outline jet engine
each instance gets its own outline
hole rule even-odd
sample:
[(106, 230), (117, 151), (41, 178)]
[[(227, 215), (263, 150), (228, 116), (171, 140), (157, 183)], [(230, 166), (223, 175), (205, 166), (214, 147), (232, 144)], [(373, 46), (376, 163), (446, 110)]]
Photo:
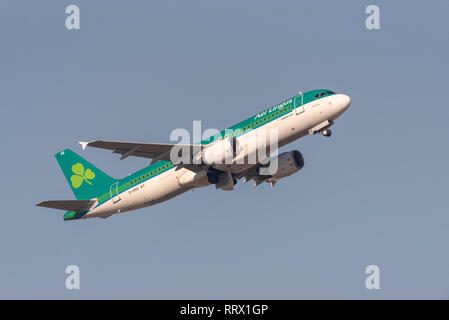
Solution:
[(207, 172), (207, 176), (208, 182), (215, 185), (217, 189), (228, 190), (233, 190), (233, 186), (237, 183), (237, 181), (232, 175), (230, 172), (224, 172), (213, 168), (209, 168)]
[(268, 164), (258, 169), (261, 176), (267, 175), (271, 175), (271, 179), (276, 181), (285, 177), (289, 176), (298, 171), (304, 167), (304, 159), (302, 154), (297, 150), (286, 152), (281, 154), (276, 157), (269, 158)]

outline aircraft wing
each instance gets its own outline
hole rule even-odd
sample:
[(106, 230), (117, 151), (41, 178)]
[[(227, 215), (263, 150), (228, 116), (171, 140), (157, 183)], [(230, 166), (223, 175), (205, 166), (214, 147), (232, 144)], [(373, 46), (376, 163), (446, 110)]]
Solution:
[(184, 147), (190, 147), (192, 152), (194, 145), (171, 144), (153, 143), (120, 142), (118, 141), (97, 140), (89, 142), (79, 142), (82, 146), (83, 151), (87, 147), (92, 147), (105, 149), (110, 150), (114, 153), (121, 154), (120, 161), (130, 156), (142, 157), (145, 158), (152, 159), (152, 164), (160, 160), (170, 161), (170, 152), (173, 147), (176, 146), (183, 148)]
[[(160, 160), (170, 161), (170, 152), (174, 146), (181, 148), (190, 148), (190, 154), (193, 155), (198, 147), (203, 147), (200, 145), (164, 144), (160, 143), (152, 143), (126, 142), (102, 140), (97, 140), (89, 142), (79, 142), (81, 145), (83, 150), (87, 147), (91, 147), (112, 150), (113, 153), (121, 154), (120, 161), (130, 156), (133, 156), (152, 159), (151, 164), (152, 164)], [(244, 176), (246, 181), (253, 179), (259, 185), (258, 180), (265, 181), (266, 176), (263, 177), (259, 176), (258, 170), (263, 164), (260, 163), (253, 166), (238, 175), (237, 180)], [(203, 164), (182, 164), (178, 166), (177, 170), (183, 167), (194, 172), (199, 172), (206, 166)]]
[(91, 208), (96, 202), (95, 200), (48, 200), (46, 201), (42, 201), (36, 204), (36, 206), (40, 206), (50, 208), (65, 210), (70, 211), (74, 211), (87, 210)]

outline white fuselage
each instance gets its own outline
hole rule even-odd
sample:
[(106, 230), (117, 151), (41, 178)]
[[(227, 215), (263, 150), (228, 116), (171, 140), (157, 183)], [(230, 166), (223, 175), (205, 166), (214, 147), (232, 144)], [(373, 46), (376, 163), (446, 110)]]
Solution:
[[(314, 128), (321, 129), (320, 125), (331, 125), (333, 121), (346, 111), (350, 103), (350, 98), (342, 94), (336, 94), (313, 101), (293, 110), (285, 115), (258, 128), (241, 135), (237, 138), (239, 145), (244, 146), (246, 155), (251, 152), (257, 152), (257, 143), (254, 143), (259, 137), (270, 137), (270, 130), (277, 130), (278, 148), (283, 146), (302, 137), (312, 133)], [(122, 192), (117, 196), (91, 209), (83, 218), (96, 217), (107, 217), (113, 214), (133, 210), (163, 202), (194, 188), (210, 185), (207, 181), (206, 172), (195, 173), (185, 168), (178, 169), (172, 168), (164, 173)], [(247, 164), (237, 165), (233, 164), (230, 168), (232, 173), (238, 173), (255, 164)], [(218, 166), (214, 166), (218, 169), (225, 169)], [(236, 158), (235, 162), (239, 163)]]

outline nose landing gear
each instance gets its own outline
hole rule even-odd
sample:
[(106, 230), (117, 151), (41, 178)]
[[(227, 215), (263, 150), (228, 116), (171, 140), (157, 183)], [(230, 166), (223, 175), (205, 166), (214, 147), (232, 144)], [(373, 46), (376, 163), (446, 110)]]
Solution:
[(330, 137), (332, 135), (332, 131), (329, 129), (325, 129), (321, 131), (321, 134), (326, 137)]

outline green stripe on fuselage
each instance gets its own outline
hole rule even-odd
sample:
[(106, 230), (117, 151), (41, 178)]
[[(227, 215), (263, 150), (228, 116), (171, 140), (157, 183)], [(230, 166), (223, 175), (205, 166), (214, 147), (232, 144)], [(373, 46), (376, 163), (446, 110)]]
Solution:
[[(249, 118), (222, 131), (220, 133), (205, 140), (201, 141), (201, 144), (207, 144), (225, 137), (231, 132), (233, 136), (237, 137), (276, 119), (285, 115), (292, 111), (294, 107), (300, 106), (302, 101), (303, 105), (316, 100), (335, 94), (331, 91), (326, 89), (322, 89), (318, 90), (315, 90), (304, 93), (302, 99), (300, 94), (284, 101), (277, 105), (271, 107)], [(325, 96), (321, 96), (324, 92)], [(295, 106), (295, 99), (297, 104)]]

